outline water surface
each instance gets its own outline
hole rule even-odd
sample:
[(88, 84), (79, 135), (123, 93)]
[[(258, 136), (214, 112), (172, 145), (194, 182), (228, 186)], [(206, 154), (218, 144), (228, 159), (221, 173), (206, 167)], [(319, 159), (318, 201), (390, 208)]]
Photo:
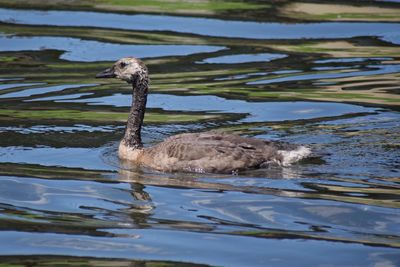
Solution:
[[(212, 266), (399, 266), (400, 228), (399, 204), (400, 180), (399, 46), (400, 24), (395, 22), (372, 22), (368, 20), (356, 22), (294, 22), (280, 14), (282, 5), (277, 3), (272, 14), (270, 9), (257, 10), (262, 22), (250, 16), (235, 21), (226, 11), (205, 17), (177, 16), (145, 13), (127, 14), (78, 10), (81, 6), (68, 5), (68, 10), (38, 10), (0, 8), (0, 266), (129, 266), (133, 265)], [(119, 57), (133, 55), (141, 57), (150, 69), (151, 85), (142, 141), (148, 146), (176, 133), (216, 130), (305, 145), (312, 149), (313, 157), (286, 168), (274, 167), (231, 175), (161, 173), (122, 162), (116, 156), (118, 143), (123, 134), (131, 100), (131, 86), (119, 81), (94, 79), (95, 74), (109, 66)], [(377, 7), (390, 4), (377, 0), (367, 4)], [(66, 7), (64, 1), (60, 1), (60, 9)], [(400, 8), (393, 0), (391, 8)]]
[(132, 30), (161, 31), (170, 31), (184, 33), (190, 33), (210, 36), (261, 39), (288, 39), (311, 38), (315, 39), (336, 38), (349, 38), (357, 36), (375, 36), (384, 37), (398, 34), (398, 23), (345, 22), (337, 23), (333, 22), (327, 23), (309, 23), (305, 24), (301, 23), (292, 24), (268, 22), (270, 23), (243, 21), (227, 21), (216, 19), (185, 17), (150, 15), (130, 15), (88, 12), (16, 10), (4, 9), (0, 9), (0, 21), (10, 23), (37, 25), (92, 27), (112, 28)]

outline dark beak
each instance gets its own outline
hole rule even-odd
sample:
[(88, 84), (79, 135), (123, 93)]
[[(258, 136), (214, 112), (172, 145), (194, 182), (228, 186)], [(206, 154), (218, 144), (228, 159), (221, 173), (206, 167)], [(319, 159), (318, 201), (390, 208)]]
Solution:
[(113, 68), (108, 68), (103, 71), (99, 73), (94, 77), (99, 78), (114, 78), (117, 76), (114, 73), (114, 72)]

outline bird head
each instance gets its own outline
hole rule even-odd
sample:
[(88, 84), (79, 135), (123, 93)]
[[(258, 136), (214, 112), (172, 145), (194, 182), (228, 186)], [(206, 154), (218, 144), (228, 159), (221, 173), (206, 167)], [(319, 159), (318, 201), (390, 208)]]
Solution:
[(127, 83), (134, 84), (139, 80), (148, 79), (148, 70), (144, 63), (141, 60), (134, 57), (126, 57), (120, 59), (111, 66), (111, 67), (104, 70), (96, 75), (96, 78), (117, 78), (126, 81)]

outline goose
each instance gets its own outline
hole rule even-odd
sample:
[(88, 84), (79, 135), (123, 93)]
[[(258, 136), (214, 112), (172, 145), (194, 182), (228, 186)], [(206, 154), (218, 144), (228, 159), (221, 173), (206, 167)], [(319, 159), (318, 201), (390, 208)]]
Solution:
[(290, 144), (282, 142), (277, 142), (212, 131), (195, 133), (184, 133), (169, 137), (154, 146), (144, 147), (141, 138), (141, 130), (145, 113), (147, 97), (149, 88), (149, 75), (148, 68), (140, 59), (133, 57), (126, 57), (118, 60), (110, 67), (97, 74), (95, 78), (116, 78), (131, 84), (133, 88), (132, 103), (124, 135), (119, 145), (118, 152), (120, 159), (163, 172), (185, 172), (208, 173), (229, 173), (236, 174), (240, 171), (268, 167), (272, 164), (286, 166), (305, 158), (311, 153), (310, 149), (304, 146)]

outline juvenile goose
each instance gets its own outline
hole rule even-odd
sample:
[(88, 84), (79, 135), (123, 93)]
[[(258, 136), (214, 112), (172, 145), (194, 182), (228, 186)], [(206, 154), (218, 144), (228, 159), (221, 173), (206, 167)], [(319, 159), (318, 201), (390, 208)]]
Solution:
[(310, 152), (309, 148), (278, 142), (273, 142), (259, 139), (242, 137), (237, 135), (213, 132), (187, 133), (172, 136), (152, 147), (143, 147), (141, 139), (141, 129), (145, 112), (149, 82), (148, 69), (142, 61), (133, 57), (127, 57), (119, 60), (111, 67), (97, 74), (95, 78), (117, 78), (123, 80), (132, 85), (133, 91), (132, 104), (124, 136), (119, 146), (119, 158), (134, 162), (161, 171), (169, 172), (180, 171), (206, 173), (236, 173), (241, 170), (267, 167), (270, 164), (288, 165), (308, 156)]

